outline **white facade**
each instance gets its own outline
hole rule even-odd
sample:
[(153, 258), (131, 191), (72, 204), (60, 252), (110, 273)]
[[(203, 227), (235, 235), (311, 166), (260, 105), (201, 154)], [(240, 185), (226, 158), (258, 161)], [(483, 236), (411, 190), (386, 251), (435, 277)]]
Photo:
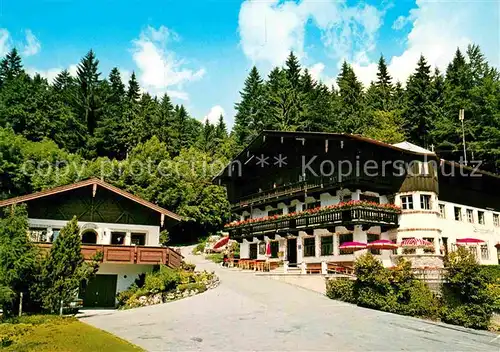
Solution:
[[(91, 222), (79, 221), (78, 224), (83, 235), (86, 231), (92, 231), (96, 233), (96, 245), (111, 245), (120, 246), (112, 243), (112, 234), (115, 233), (125, 234), (123, 244), (121, 245), (128, 246), (132, 245), (132, 235), (144, 235), (144, 246), (159, 247), (160, 226)], [(117, 281), (115, 294), (125, 290), (138, 278), (140, 274), (152, 272), (154, 265), (150, 264), (114, 263), (100, 263), (97, 275), (116, 275)], [(69, 221), (45, 219), (34, 219), (30, 218), (28, 221), (31, 235), (33, 240), (37, 242), (45, 242), (49, 243), (54, 240), (58, 233)]]
[[(97, 239), (96, 244), (104, 245), (108, 245), (112, 244), (111, 235), (114, 232), (118, 232), (125, 233), (124, 245), (131, 245), (131, 234), (133, 233), (145, 235), (145, 246), (159, 246), (160, 226), (143, 225), (108, 223), (91, 222), (79, 221), (78, 224), (80, 227), (82, 233), (88, 230), (94, 230), (97, 234)], [(29, 225), (31, 231), (38, 229), (46, 231), (45, 239), (41, 239), (40, 242), (51, 242), (51, 239), (55, 233), (64, 227), (69, 222), (62, 220), (40, 219), (33, 219), (29, 218)]]
[[(352, 254), (341, 254), (339, 250), (339, 236), (343, 234), (352, 233), (352, 241), (367, 243), (369, 234), (378, 235), (378, 239), (390, 239), (399, 243), (406, 238), (416, 238), (429, 240), (434, 244), (434, 248), (429, 250), (417, 249), (414, 256), (434, 258), (444, 255), (446, 246), (447, 251), (454, 251), (456, 240), (464, 238), (475, 238), (485, 242), (471, 248), (477, 252), (477, 257), (481, 264), (499, 264), (499, 258), (498, 249), (494, 246), (500, 243), (500, 212), (440, 201), (434, 192), (408, 192), (396, 194), (394, 203), (402, 208), (398, 228), (382, 232), (380, 226), (373, 226), (365, 231), (359, 226), (355, 226), (353, 231), (349, 231), (344, 227), (338, 225), (333, 233), (325, 229), (314, 229), (312, 237), (303, 231), (298, 231), (297, 242), (297, 263), (344, 262), (352, 262), (357, 257), (368, 250), (357, 251)], [(305, 203), (319, 201), (321, 207), (339, 203), (342, 195), (344, 199), (360, 200), (360, 195), (373, 196), (380, 196), (374, 192), (362, 192), (358, 190), (349, 191), (345, 189), (333, 195), (326, 193), (321, 194), (319, 199), (307, 198)], [(241, 220), (251, 217), (256, 218), (268, 216), (270, 211), (275, 210), (269, 206), (258, 209), (252, 209), (252, 213), (246, 211), (242, 213)], [(321, 256), (321, 240), (322, 236), (333, 236), (333, 255)], [(288, 214), (290, 207), (296, 207), (296, 212), (305, 209), (304, 202), (295, 199), (287, 204), (283, 203), (278, 203), (278, 209), (283, 209), (283, 214)], [(252, 240), (244, 239), (240, 246), (240, 252), (241, 258), (249, 258), (250, 252), (250, 244), (258, 244), (259, 240), (253, 236)], [(304, 249), (304, 239), (315, 237), (315, 247), (314, 256), (305, 256)], [(382, 250), (378, 256), (386, 266), (392, 265), (391, 255), (395, 254), (388, 250)], [(283, 252), (285, 262), (287, 258), (287, 240), (277, 235), (275, 240), (279, 242), (279, 251)], [(460, 208), (462, 213), (461, 220), (455, 220), (454, 213), (455, 206)], [(257, 248), (257, 259), (263, 260), (268, 257)], [(387, 197), (381, 195), (380, 203), (388, 203)], [(473, 214), (471, 223), (467, 215), (467, 210)], [(264, 236), (264, 243), (273, 240)], [(402, 249), (398, 248), (397, 254), (402, 254)]]

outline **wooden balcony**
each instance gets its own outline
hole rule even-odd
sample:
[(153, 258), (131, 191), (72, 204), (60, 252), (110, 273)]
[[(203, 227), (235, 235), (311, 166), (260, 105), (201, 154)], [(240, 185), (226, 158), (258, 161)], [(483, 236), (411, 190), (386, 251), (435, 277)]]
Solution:
[[(182, 261), (182, 255), (171, 248), (167, 247), (128, 246), (120, 245), (105, 245), (81, 244), (81, 251), (85, 260), (91, 260), (94, 255), (98, 252), (103, 252), (103, 263), (134, 264), (164, 264), (173, 268), (176, 268), (180, 266)], [(37, 245), (44, 251), (48, 252), (53, 244), (49, 243), (37, 243)]]
[(355, 225), (360, 225), (367, 229), (372, 226), (382, 226), (384, 231), (391, 228), (396, 228), (399, 226), (398, 221), (399, 214), (386, 209), (376, 209), (362, 206), (343, 210), (335, 210), (313, 214), (300, 214), (296, 217), (287, 219), (285, 218), (272, 221), (266, 221), (261, 223), (247, 224), (235, 227), (231, 227), (227, 229), (231, 238), (238, 240), (255, 236), (259, 237), (264, 235), (271, 236), (278, 234), (286, 235), (288, 233), (295, 233), (299, 231), (308, 231), (317, 228), (328, 228), (336, 226), (344, 226), (352, 230)]

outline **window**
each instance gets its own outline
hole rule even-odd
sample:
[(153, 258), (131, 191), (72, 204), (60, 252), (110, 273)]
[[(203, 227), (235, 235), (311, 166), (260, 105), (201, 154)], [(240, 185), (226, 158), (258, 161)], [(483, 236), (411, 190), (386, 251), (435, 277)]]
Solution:
[(462, 215), (461, 208), (459, 207), (454, 207), (454, 217), (456, 221), (462, 221)]
[(321, 254), (322, 256), (333, 255), (333, 236), (325, 236), (321, 237)]
[(292, 207), (288, 207), (288, 213), (293, 213), (297, 211), (297, 207), (295, 206), (290, 206)]
[(249, 259), (257, 259), (257, 243), (252, 243), (250, 244), (249, 245)]
[(111, 232), (111, 244), (118, 245), (123, 245), (124, 243), (125, 238), (126, 234), (125, 232)]
[(315, 256), (315, 238), (313, 237), (311, 238), (304, 238), (304, 257), (308, 257)]
[(473, 215), (473, 210), (471, 209), (467, 209), (466, 212), (467, 217), (467, 221), (470, 223), (473, 223), (474, 222)]
[(279, 241), (271, 241), (270, 244), (271, 254), (271, 258), (278, 258), (279, 246)]
[[(416, 253), (416, 249), (414, 248), (403, 248), (403, 254), (414, 254)], [(402, 238), (402, 241), (409, 239), (407, 238)]]
[(493, 214), (493, 222), (494, 226), (499, 227), (500, 225), (500, 218), (499, 214)]
[(31, 241), (36, 242), (46, 242), (47, 236), (47, 229), (45, 228), (40, 228), (30, 227), (28, 231), (29, 236)]
[(481, 259), (484, 260), (489, 260), (489, 253), (488, 246), (486, 245), (481, 245), (480, 249), (481, 253)]
[(279, 209), (275, 209), (268, 211), (268, 216), (282, 215), (283, 213), (283, 209), (281, 208)]
[(52, 229), (52, 234), (50, 240), (50, 242), (54, 242), (56, 240), (60, 233), (60, 229)]
[(360, 200), (364, 201), (368, 201), (376, 203), (380, 203), (380, 197), (376, 196), (372, 196), (361, 194), (360, 195)]
[(144, 246), (145, 244), (145, 237), (146, 237), (144, 233), (132, 233), (131, 236), (131, 244), (133, 245), (137, 245)]
[[(378, 240), (379, 240), (380, 236), (377, 234), (367, 234), (367, 237), (368, 243)], [(381, 254), (380, 249), (378, 249), (370, 248), (369, 251), (372, 254), (376, 255), (380, 255)]]
[(97, 242), (97, 234), (95, 230), (91, 229), (84, 231), (81, 238), (81, 242), (84, 244), (96, 244)]
[(420, 201), (421, 209), (426, 210), (432, 209), (431, 208), (431, 196), (429, 195), (420, 195)]
[(402, 209), (406, 209), (405, 210), (409, 209), (413, 209), (413, 199), (411, 195), (409, 196), (401, 196)]
[(321, 206), (321, 205), (320, 201), (314, 201), (316, 202), (312, 202), (304, 204), (304, 208), (305, 210), (317, 208)]
[(478, 211), (478, 223), (483, 225), (485, 224), (484, 211)]
[[(351, 233), (347, 234), (339, 234), (339, 245), (341, 245), (345, 242), (352, 242), (353, 240), (353, 234)], [(352, 252), (352, 250), (350, 250), (340, 249), (340, 254), (351, 254)]]
[[(430, 247), (425, 247), (424, 249), (424, 253), (434, 253), (435, 249)], [(434, 244), (434, 238), (423, 238), (423, 239), (428, 241)]]
[(445, 218), (446, 218), (445, 208), (445, 204), (439, 204), (439, 213), (440, 217), (444, 219)]

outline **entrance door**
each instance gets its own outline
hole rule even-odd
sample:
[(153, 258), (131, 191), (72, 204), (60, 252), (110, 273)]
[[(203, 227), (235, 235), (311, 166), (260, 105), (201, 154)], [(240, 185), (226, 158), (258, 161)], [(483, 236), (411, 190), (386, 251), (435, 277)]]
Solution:
[(257, 259), (257, 243), (253, 243), (249, 245), (249, 259)]
[(295, 238), (291, 238), (287, 240), (287, 259), (289, 263), (289, 267), (290, 266), (294, 267), (297, 266), (297, 239)]
[(80, 296), (83, 300), (83, 307), (115, 307), (115, 301), (117, 282), (117, 275), (97, 275), (90, 280), (86, 285), (82, 285), (80, 292)]

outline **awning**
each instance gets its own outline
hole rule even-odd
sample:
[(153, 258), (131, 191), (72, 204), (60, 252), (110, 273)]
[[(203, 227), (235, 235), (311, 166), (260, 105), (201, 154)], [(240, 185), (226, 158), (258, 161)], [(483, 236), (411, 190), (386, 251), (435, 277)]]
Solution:
[(457, 245), (477, 245), (485, 242), (484, 240), (473, 238), (465, 238), (461, 239), (457, 239), (456, 242)]
[(376, 240), (371, 242), (367, 244), (367, 248), (378, 249), (383, 249), (392, 250), (398, 248), (398, 245), (389, 240), (385, 239), (380, 239), (382, 240)]
[(432, 242), (422, 239), (412, 238), (411, 238), (403, 240), (400, 244), (400, 246), (404, 248), (425, 248), (434, 247), (434, 245)]
[(217, 249), (227, 244), (229, 240), (229, 236), (225, 236), (227, 237), (224, 237), (219, 240), (214, 244), (213, 249)]
[(358, 242), (344, 242), (338, 247), (341, 249), (351, 249), (356, 250), (368, 248), (366, 243)]

